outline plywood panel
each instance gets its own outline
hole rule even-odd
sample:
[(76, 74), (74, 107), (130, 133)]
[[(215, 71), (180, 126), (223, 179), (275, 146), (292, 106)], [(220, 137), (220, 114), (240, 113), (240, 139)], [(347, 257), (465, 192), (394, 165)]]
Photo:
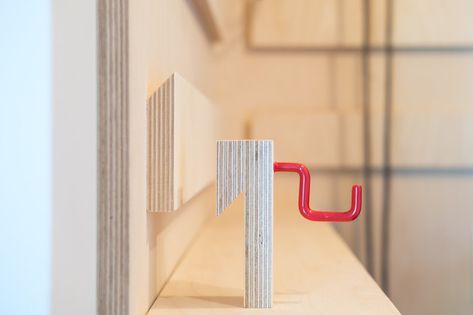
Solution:
[[(302, 218), (297, 208), (298, 179), (296, 175), (278, 174), (275, 178), (275, 217), (274, 284), (275, 292), (273, 308), (249, 312), (260, 314), (364, 314), (400, 314), (363, 268), (328, 223), (315, 223)], [(244, 201), (240, 197), (221, 217), (213, 219), (193, 245), (150, 310), (149, 315), (168, 314), (247, 314), (249, 310), (243, 309), (242, 288), (244, 281), (244, 245), (242, 229), (243, 219), (240, 212)]]
[(441, 110), (445, 111), (454, 109), (461, 110), (468, 110), (472, 108), (473, 98), (473, 90), (470, 83), (473, 82), (473, 54), (432, 54), (430, 55), (400, 55), (395, 57), (394, 64), (395, 69), (394, 74), (393, 90), (394, 92), (393, 103), (396, 109), (404, 109), (412, 111), (436, 111)]
[(150, 256), (147, 258), (150, 268), (146, 273), (148, 278), (148, 283), (136, 288), (134, 292), (141, 292), (142, 295), (149, 296), (153, 301), (161, 290), (179, 263), (183, 255), (200, 231), (214, 214), (215, 209), (210, 206), (214, 205), (215, 197), (215, 187), (212, 185), (202, 191), (176, 211), (169, 213), (147, 213), (147, 233), (148, 237), (147, 242), (150, 246)]
[(252, 2), (249, 25), (249, 44), (253, 47), (300, 47), (325, 46), (361, 44), (362, 32), (362, 12), (361, 1), (301, 0), (261, 0)]
[(471, 193), (473, 189), (473, 178), (468, 175), (448, 175), (438, 176), (431, 175), (427, 176), (396, 176), (393, 180), (392, 193), (390, 277), (392, 299), (404, 314), (473, 314), (471, 278), (473, 261), (471, 256), (472, 250), (473, 213), (471, 209)]
[[(459, 168), (472, 166), (473, 156), (473, 140), (471, 136), (473, 132), (473, 112), (457, 110), (423, 111), (411, 111), (403, 109), (395, 111), (392, 115), (392, 139), (391, 144), (392, 154), (391, 159), (394, 167), (428, 167), (438, 167), (442, 168), (454, 167)], [(383, 121), (383, 113), (377, 111), (372, 113), (372, 148), (373, 166), (378, 168), (382, 165)]]
[(215, 162), (214, 151), (217, 134), (218, 115), (216, 107), (202, 94), (175, 72), (169, 79), (165, 81), (153, 95), (148, 99), (147, 106), (148, 128), (148, 158), (147, 162), (148, 174), (148, 186), (147, 210), (153, 212), (169, 212), (177, 209), (210, 183), (214, 178)]
[(220, 215), (241, 193), (245, 193), (245, 208), (244, 212), (245, 222), (245, 285), (244, 306), (250, 308), (267, 308), (272, 306), (273, 288), (272, 260), (273, 250), (273, 142), (269, 140), (241, 140), (227, 141), (223, 140), (217, 142), (217, 214)]
[(403, 166), (444, 167), (469, 167), (473, 166), (473, 117), (473, 111), (464, 112), (460, 111), (452, 111), (438, 112), (430, 111), (428, 112), (407, 112), (396, 113), (393, 117), (393, 139), (392, 146), (393, 152), (392, 161), (394, 166)]
[(334, 111), (300, 110), (294, 110), (289, 113), (284, 111), (256, 114), (251, 121), (251, 136), (255, 138), (272, 138), (275, 143), (275, 160), (280, 161), (297, 161), (311, 166), (322, 167), (360, 166), (362, 155), (361, 122), (361, 114), (354, 111), (343, 113), (338, 113)]
[[(169, 1), (165, 0), (135, 0), (129, 2), (129, 44), (128, 48), (129, 58), (129, 130), (129, 188), (130, 192), (129, 207), (129, 241), (130, 245), (129, 266), (129, 314), (145, 314), (152, 304), (159, 292), (190, 243), (195, 237), (204, 222), (212, 213), (209, 207), (214, 201), (214, 193), (205, 190), (186, 203), (177, 211), (170, 213), (157, 213), (147, 212), (147, 123), (146, 102), (160, 84), (170, 77), (173, 72), (178, 72), (196, 87), (208, 94), (205, 88), (208, 79), (207, 72), (210, 53), (210, 44), (200, 26), (190, 3), (186, 0)], [(211, 149), (215, 155), (215, 143)], [(210, 174), (215, 174), (214, 168)]]
[(408, 45), (473, 45), (473, 22), (472, 18), (473, 6), (473, 2), (466, 0), (447, 1), (439, 0), (418, 0), (414, 1), (406, 0), (397, 0), (393, 2), (394, 4), (394, 43)]
[[(392, 130), (392, 161), (394, 166), (405, 167), (467, 167), (472, 165), (473, 153), (472, 137), (473, 113), (471, 105), (473, 101), (473, 91), (469, 83), (473, 81), (473, 58), (467, 54), (449, 55), (434, 54), (432, 55), (399, 55), (394, 58), (395, 67), (393, 87)], [(383, 84), (384, 66), (384, 57), (375, 55), (371, 58), (372, 72), (372, 113), (371, 118), (372, 138), (372, 161), (374, 166), (379, 167), (382, 161), (383, 125), (384, 115), (384, 88)]]
[(301, 111), (293, 113), (282, 112), (265, 113), (260, 115), (255, 115), (252, 121), (251, 136), (255, 138), (270, 138), (274, 140), (275, 144), (275, 159), (278, 161), (295, 161), (311, 165), (337, 166), (340, 162), (340, 133), (339, 128), (340, 122), (339, 118), (335, 113), (331, 111), (315, 113), (312, 111)]

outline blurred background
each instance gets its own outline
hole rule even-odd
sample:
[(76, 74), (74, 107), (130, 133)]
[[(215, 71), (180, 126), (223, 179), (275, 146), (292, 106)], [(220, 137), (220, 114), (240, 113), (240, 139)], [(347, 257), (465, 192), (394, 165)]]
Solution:
[(224, 19), (230, 36), (221, 43), (221, 59), (212, 60), (215, 78), (207, 89), (217, 103), (225, 106), (232, 117), (241, 117), (240, 133), (251, 138), (271, 138), (275, 140), (275, 161), (300, 161), (310, 167), (314, 184), (312, 200), (317, 209), (343, 209), (348, 207), (351, 183), (360, 182), (364, 185), (364, 212), (356, 224), (339, 224), (337, 229), (371, 274), (403, 314), (473, 314), (473, 210), (469, 200), (473, 187), (473, 1), (391, 0), (374, 1), (364, 0), (255, 0), (242, 7), (231, 1), (222, 1), (221, 6), (232, 6), (224, 11), (233, 13)]

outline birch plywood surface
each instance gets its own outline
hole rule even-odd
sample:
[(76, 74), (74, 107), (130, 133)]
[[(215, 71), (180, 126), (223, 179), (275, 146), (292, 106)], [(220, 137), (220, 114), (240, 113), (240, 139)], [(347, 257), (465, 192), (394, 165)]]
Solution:
[(97, 313), (103, 315), (125, 315), (129, 313), (129, 307), (130, 303), (128, 294), (130, 286), (129, 256), (130, 250), (129, 237), (130, 226), (128, 218), (130, 214), (129, 201), (130, 192), (129, 159), (129, 152), (130, 138), (128, 125), (129, 121), (129, 108), (128, 91), (129, 74), (128, 35), (128, 0), (113, 1), (99, 0), (98, 5), (99, 54), (98, 65), (99, 84), (98, 91), (99, 98), (98, 125), (99, 142), (98, 177), (98, 202), (97, 229), (98, 233), (97, 268)]
[(217, 135), (217, 109), (210, 101), (195, 88), (176, 73), (169, 77), (147, 101), (148, 138), (147, 181), (147, 209), (151, 212), (165, 212), (174, 211), (211, 183), (215, 176), (215, 143)]
[(327, 46), (339, 44), (346, 45), (360, 45), (362, 39), (361, 0), (342, 1), (320, 0), (260, 0), (252, 2), (249, 27), (249, 42), (252, 47), (266, 48), (277, 47), (294, 47)]
[(269, 140), (226, 140), (217, 142), (217, 214), (220, 215), (243, 191), (245, 200), (244, 212), (245, 248), (245, 282), (244, 305), (249, 308), (266, 308), (272, 306), (272, 269), (273, 223), (273, 142)]
[(149, 312), (149, 315), (174, 314), (239, 314), (243, 313), (260, 314), (321, 314), (342, 315), (371, 314), (396, 315), (400, 314), (368, 274), (329, 224), (309, 222), (301, 217), (297, 209), (297, 176), (279, 174), (275, 177), (274, 230), (274, 293), (273, 309), (243, 309), (244, 263), (244, 242), (242, 209), (244, 201), (241, 196), (218, 218), (213, 219), (195, 242), (179, 265)]

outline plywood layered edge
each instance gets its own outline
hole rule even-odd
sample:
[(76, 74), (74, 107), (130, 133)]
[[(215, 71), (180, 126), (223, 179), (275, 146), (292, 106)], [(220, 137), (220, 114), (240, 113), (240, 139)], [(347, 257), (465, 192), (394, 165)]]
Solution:
[(128, 120), (129, 116), (128, 83), (129, 76), (128, 69), (128, 0), (98, 0), (98, 36), (99, 40), (98, 51), (98, 128), (99, 140), (98, 147), (98, 182), (99, 186), (97, 212), (98, 245), (97, 260), (97, 314), (104, 315), (128, 315), (129, 311), (129, 173), (129, 135)]
[(207, 186), (215, 179), (215, 142), (217, 138), (219, 116), (217, 108), (210, 100), (178, 74), (174, 72), (149, 98), (147, 102), (147, 207), (148, 212), (170, 212), (176, 210)]
[(244, 220), (245, 224), (245, 276), (244, 305), (248, 308), (267, 308), (272, 306), (273, 284), (272, 264), (273, 246), (273, 140), (223, 140), (217, 142), (217, 215), (221, 214), (241, 193), (245, 194)]
[(241, 210), (244, 206), (244, 198), (237, 198), (221, 216), (212, 218), (186, 253), (147, 315), (183, 314), (187, 315), (218, 314), (271, 314), (284, 315), (288, 314), (311, 315), (316, 314), (349, 315), (400, 315), (397, 309), (382, 291), (329, 223), (308, 221), (301, 216), (297, 208), (298, 178), (296, 174), (278, 174), (274, 179), (274, 228), (275, 232), (274, 251), (274, 288), (273, 305), (272, 309), (254, 310), (245, 309), (242, 296), (245, 258), (242, 226), (243, 222)]

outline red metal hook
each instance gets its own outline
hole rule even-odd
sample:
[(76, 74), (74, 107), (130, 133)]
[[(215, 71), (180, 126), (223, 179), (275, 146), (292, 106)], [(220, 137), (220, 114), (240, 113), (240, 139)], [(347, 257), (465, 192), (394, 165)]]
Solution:
[(361, 185), (352, 185), (352, 191), (351, 208), (344, 212), (320, 211), (310, 209), (309, 205), (310, 193), (310, 173), (305, 165), (299, 163), (279, 162), (274, 162), (274, 172), (294, 172), (298, 173), (300, 177), (299, 190), (299, 208), (300, 212), (306, 219), (314, 221), (331, 221), (335, 222), (352, 221), (356, 219), (361, 212), (362, 200), (362, 189)]

